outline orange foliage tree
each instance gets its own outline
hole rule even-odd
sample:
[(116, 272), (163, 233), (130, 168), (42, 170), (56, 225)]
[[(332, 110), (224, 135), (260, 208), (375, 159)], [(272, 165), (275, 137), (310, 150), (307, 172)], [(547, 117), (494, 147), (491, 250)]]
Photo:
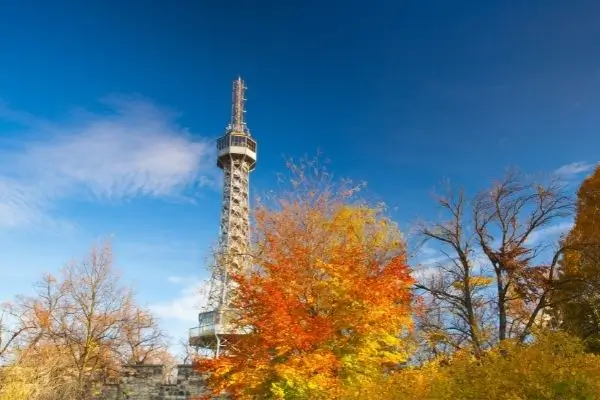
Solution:
[(284, 193), (268, 205), (260, 204), (255, 213), (253, 264), (249, 271), (232, 277), (238, 285), (233, 306), (239, 311), (238, 327), (251, 327), (250, 332), (240, 337), (224, 354), (214, 359), (199, 359), (196, 363), (197, 371), (208, 374), (208, 384), (214, 395), (225, 391), (235, 399), (276, 398), (313, 399), (360, 398), (362, 387), (406, 361), (410, 354), (411, 346), (405, 336), (412, 327), (410, 287), (413, 283), (406, 265), (404, 244), (399, 229), (384, 213), (383, 207), (373, 206), (355, 200), (356, 189), (344, 182), (335, 186), (327, 173), (310, 161), (300, 166), (289, 165), (292, 172), (292, 191)]
[[(100, 246), (94, 246), (84, 260), (66, 265), (58, 278), (47, 273), (37, 287), (34, 296), (18, 296), (16, 301), (2, 305), (2, 310), (12, 321), (12, 329), (7, 336), (11, 340), (1, 347), (7, 353), (8, 367), (0, 371), (0, 399), (85, 399), (89, 399), (94, 391), (106, 381), (116, 379), (123, 370), (123, 364), (160, 363), (169, 358), (166, 352), (166, 337), (149, 311), (136, 304), (133, 291), (121, 283), (113, 265), (111, 245), (107, 242)], [(3, 374), (7, 377), (12, 386), (1, 381)]]

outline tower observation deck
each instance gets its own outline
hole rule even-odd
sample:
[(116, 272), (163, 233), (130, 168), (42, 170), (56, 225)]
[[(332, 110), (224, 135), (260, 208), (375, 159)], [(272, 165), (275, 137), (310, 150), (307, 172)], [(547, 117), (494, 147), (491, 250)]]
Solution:
[(199, 326), (190, 330), (189, 344), (194, 347), (209, 350), (217, 357), (236, 337), (245, 333), (232, 324), (232, 319), (235, 315), (235, 311), (230, 305), (230, 295), (234, 285), (230, 278), (231, 273), (243, 271), (248, 266), (249, 228), (249, 174), (256, 166), (257, 143), (251, 136), (245, 121), (245, 100), (244, 95), (246, 88), (242, 79), (238, 78), (233, 83), (231, 119), (226, 128), (225, 135), (217, 140), (217, 166), (223, 170), (223, 191), (220, 220), (220, 229), (218, 249), (212, 269), (207, 307), (199, 315)]

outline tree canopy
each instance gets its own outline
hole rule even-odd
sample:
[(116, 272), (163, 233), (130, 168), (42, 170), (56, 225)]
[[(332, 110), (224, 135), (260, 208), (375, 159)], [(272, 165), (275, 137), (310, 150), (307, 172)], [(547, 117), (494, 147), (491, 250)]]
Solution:
[(279, 199), (269, 206), (261, 205), (256, 209), (256, 218), (253, 266), (250, 272), (233, 276), (238, 285), (234, 305), (241, 315), (237, 322), (240, 327), (251, 327), (251, 332), (240, 337), (228, 352), (215, 359), (201, 359), (196, 366), (199, 371), (210, 372), (209, 384), (215, 393), (225, 390), (235, 398), (327, 399), (359, 396), (361, 389), (368, 382), (407, 361), (410, 354), (410, 344), (404, 338), (411, 327), (411, 286), (413, 282), (407, 265), (402, 236), (396, 225), (379, 208), (356, 202), (350, 204), (347, 190), (340, 191), (338, 196), (327, 187), (309, 184), (307, 175), (295, 176), (293, 195)]
[(563, 243), (566, 249), (562, 265), (561, 288), (556, 297), (558, 301), (558, 315), (559, 325), (567, 331), (585, 340), (589, 349), (600, 354), (600, 166), (592, 175), (583, 181), (579, 189), (577, 199), (577, 212), (574, 225)]
[(92, 248), (88, 256), (80, 262), (72, 262), (64, 267), (60, 276), (46, 274), (37, 286), (35, 296), (20, 296), (14, 301), (4, 305), (4, 313), (12, 318), (11, 331), (6, 334), (5, 355), (11, 362), (0, 374), (0, 399), (28, 400), (89, 399), (97, 386), (117, 378), (125, 363), (154, 363), (164, 361), (167, 357), (164, 335), (151, 313), (136, 304), (131, 289), (121, 284), (113, 266), (112, 253), (108, 242)]

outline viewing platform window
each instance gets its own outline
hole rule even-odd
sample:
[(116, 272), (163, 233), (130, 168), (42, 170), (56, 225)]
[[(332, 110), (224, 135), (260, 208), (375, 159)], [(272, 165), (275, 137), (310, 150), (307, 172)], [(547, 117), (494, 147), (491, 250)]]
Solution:
[(244, 147), (246, 144), (246, 137), (242, 136), (231, 136), (231, 146), (237, 146)]
[(220, 151), (228, 147), (228, 136), (220, 138), (217, 141), (217, 147), (219, 151)]
[(213, 311), (202, 313), (199, 316), (199, 327), (203, 328), (204, 327), (212, 327), (217, 322), (216, 319), (217, 314)]
[(217, 140), (217, 147), (218, 151), (223, 150), (231, 146), (241, 147), (245, 147), (254, 152), (256, 152), (256, 142), (252, 138), (245, 136), (231, 135), (227, 135)]

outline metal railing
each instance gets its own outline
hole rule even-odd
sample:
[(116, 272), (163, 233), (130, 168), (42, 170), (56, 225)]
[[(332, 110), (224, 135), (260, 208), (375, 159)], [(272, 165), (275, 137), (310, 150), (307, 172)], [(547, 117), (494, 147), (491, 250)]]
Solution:
[(192, 328), (189, 329), (189, 337), (197, 337), (204, 336), (215, 333), (215, 325), (203, 325), (205, 326), (200, 326)]

